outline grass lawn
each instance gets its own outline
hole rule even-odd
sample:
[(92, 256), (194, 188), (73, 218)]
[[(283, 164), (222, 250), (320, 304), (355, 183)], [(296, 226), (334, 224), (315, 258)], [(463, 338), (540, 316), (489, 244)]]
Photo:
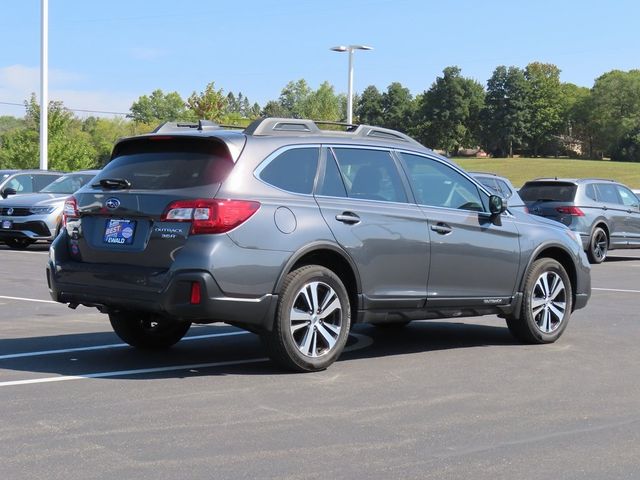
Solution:
[(525, 181), (540, 177), (577, 178), (601, 178), (615, 180), (635, 189), (640, 189), (640, 163), (616, 162), (605, 160), (586, 160), (543, 158), (453, 158), (455, 162), (467, 171), (475, 171), (490, 172), (507, 177), (516, 187), (520, 187)]

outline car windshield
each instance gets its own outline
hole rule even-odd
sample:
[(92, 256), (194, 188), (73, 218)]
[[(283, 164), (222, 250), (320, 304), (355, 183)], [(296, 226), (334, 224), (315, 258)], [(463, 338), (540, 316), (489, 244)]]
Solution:
[(572, 183), (556, 182), (529, 182), (522, 187), (519, 192), (520, 197), (525, 201), (532, 202), (537, 201), (560, 202), (569, 202), (573, 201), (578, 186)]
[(90, 174), (69, 174), (58, 178), (39, 192), (43, 193), (66, 194), (73, 194), (92, 179), (96, 175)]

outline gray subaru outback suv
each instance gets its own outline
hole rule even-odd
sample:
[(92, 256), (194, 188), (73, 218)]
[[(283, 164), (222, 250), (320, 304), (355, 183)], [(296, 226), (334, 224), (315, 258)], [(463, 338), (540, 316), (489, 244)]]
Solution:
[(181, 340), (192, 323), (226, 322), (259, 334), (273, 360), (285, 368), (297, 371), (325, 370), (343, 351), (352, 323), (405, 324), (412, 320), (496, 314), (506, 319), (509, 330), (524, 343), (548, 343), (559, 339), (573, 310), (584, 307), (590, 295), (590, 267), (576, 235), (558, 223), (525, 214), (506, 212), (501, 198), (490, 193), (458, 167), (400, 132), (369, 126), (348, 126), (346, 131), (322, 131), (314, 121), (270, 118), (258, 120), (240, 132), (201, 123), (194, 125), (166, 124), (150, 134), (120, 140), (114, 148), (111, 160), (91, 184), (82, 188), (65, 203), (63, 230), (53, 243), (46, 273), (52, 298), (73, 308), (81, 304), (108, 314), (113, 329), (126, 343), (139, 348), (165, 348)]

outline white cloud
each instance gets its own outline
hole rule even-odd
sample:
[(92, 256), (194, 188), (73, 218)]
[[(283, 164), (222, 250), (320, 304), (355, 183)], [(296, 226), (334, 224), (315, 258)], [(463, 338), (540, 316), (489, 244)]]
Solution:
[[(128, 93), (73, 88), (74, 84), (84, 80), (83, 76), (74, 72), (52, 69), (49, 74), (49, 94), (50, 100), (61, 100), (65, 106), (71, 109), (126, 113), (138, 96)], [(34, 93), (39, 97), (40, 85), (40, 69), (19, 65), (12, 65), (0, 68), (0, 102), (20, 104)], [(21, 116), (24, 112), (24, 107), (0, 104), (0, 115), (8, 115)], [(78, 116), (86, 116), (92, 113), (76, 112)]]

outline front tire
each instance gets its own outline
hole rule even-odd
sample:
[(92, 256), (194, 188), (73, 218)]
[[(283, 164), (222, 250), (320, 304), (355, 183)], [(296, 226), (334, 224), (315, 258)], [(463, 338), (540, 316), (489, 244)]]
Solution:
[(142, 312), (120, 311), (109, 314), (110, 322), (114, 331), (118, 337), (131, 346), (142, 349), (165, 349), (170, 347), (182, 339), (191, 326), (191, 322), (185, 322), (172, 320), (149, 313)]
[(308, 265), (288, 273), (279, 296), (277, 312), (272, 331), (263, 333), (262, 340), (272, 360), (286, 369), (298, 372), (307, 372), (324, 370), (334, 362), (342, 352), (348, 337), (350, 326), (350, 305), (347, 290), (338, 276), (327, 268), (316, 265)]
[(513, 336), (524, 343), (536, 344), (553, 343), (560, 337), (567, 326), (572, 309), (572, 292), (570, 280), (563, 266), (554, 259), (543, 258), (535, 261), (528, 271), (525, 282), (521, 310), (519, 317), (507, 317), (507, 323), (508, 327)]
[(601, 264), (605, 259), (608, 252), (609, 239), (605, 230), (600, 227), (596, 227), (591, 236), (587, 253), (590, 263), (595, 264)]

